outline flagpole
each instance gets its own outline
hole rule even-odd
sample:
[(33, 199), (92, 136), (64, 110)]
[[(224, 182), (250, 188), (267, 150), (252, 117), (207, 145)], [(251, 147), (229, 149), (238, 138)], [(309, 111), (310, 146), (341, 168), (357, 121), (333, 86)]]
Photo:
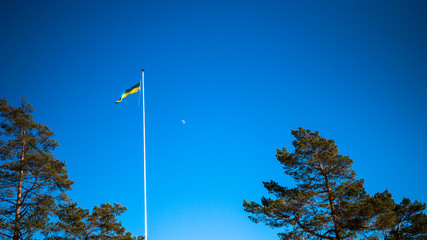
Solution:
[(146, 185), (146, 149), (145, 130), (145, 101), (144, 82), (144, 69), (142, 69), (142, 88), (143, 108), (143, 145), (144, 153), (143, 151), (144, 161), (144, 199), (145, 219), (145, 240), (148, 240), (147, 229), (147, 208)]

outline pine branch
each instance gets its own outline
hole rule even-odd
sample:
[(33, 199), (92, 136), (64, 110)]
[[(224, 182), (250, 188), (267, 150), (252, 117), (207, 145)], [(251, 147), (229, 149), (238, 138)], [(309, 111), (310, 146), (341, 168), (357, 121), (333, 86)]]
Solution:
[(4, 233), (0, 232), (0, 235), (2, 235), (9, 238), (11, 238), (13, 237)]
[(34, 190), (38, 179), (36, 175), (35, 177), (35, 181), (33, 185), (32, 185), (30, 189), (26, 189), (23, 187), (26, 191), (22, 198), (22, 203), (25, 201), (28, 194), (28, 193), (32, 193), (32, 190)]
[(13, 205), (15, 204), (13, 201), (13, 200), (2, 198), (0, 196), (0, 201), (4, 201), (9, 203)]

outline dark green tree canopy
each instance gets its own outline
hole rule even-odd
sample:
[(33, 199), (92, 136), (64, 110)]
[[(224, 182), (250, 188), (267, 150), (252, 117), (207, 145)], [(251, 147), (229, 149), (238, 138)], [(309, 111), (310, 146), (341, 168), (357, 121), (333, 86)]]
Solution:
[(355, 178), (356, 174), (351, 168), (353, 161), (348, 157), (340, 154), (334, 141), (325, 139), (316, 132), (300, 128), (291, 132), (296, 139), (293, 143), (295, 150), (291, 154), (285, 147), (281, 150), (277, 149), (277, 159), (283, 166), (284, 171), (293, 178), (296, 184), (292, 188), (281, 186), (275, 181), (263, 182), (269, 193), (275, 195), (274, 199), (263, 197), (260, 203), (244, 200), (243, 204), (246, 211), (252, 214), (250, 218), (255, 222), (263, 222), (272, 227), (282, 227), (285, 231), (279, 235), (284, 239), (349, 239), (362, 236), (371, 237), (376, 234), (371, 231), (385, 228), (391, 224), (393, 212), (394, 203), (389, 192), (378, 193), (373, 196), (369, 196), (364, 189), (364, 181)]
[(141, 240), (145, 237), (133, 237), (131, 233), (127, 232), (117, 217), (121, 215), (127, 208), (116, 203), (114, 204), (101, 204), (100, 207), (95, 206), (90, 214), (88, 209), (83, 209), (77, 206), (77, 203), (69, 203), (61, 206), (56, 212), (58, 219), (55, 229), (55, 233), (51, 233), (52, 236), (48, 239), (62, 239), (85, 240), (91, 239), (96, 240), (105, 240), (109, 239), (114, 240)]
[(98, 207), (94, 207), (91, 213), (87, 210), (78, 207), (76, 203), (71, 203), (64, 191), (71, 189), (72, 181), (68, 179), (65, 163), (55, 158), (52, 152), (59, 144), (53, 140), (54, 134), (47, 126), (34, 122), (32, 114), (33, 108), (29, 102), (23, 99), (20, 107), (14, 107), (8, 104), (7, 99), (0, 99), (0, 239), (26, 240), (37, 239), (44, 236), (48, 239), (64, 239), (105, 240), (109, 239), (124, 240), (143, 240), (142, 236), (135, 237), (130, 233), (126, 231), (117, 217), (128, 209), (118, 204), (102, 204)]
[(8, 104), (6, 99), (0, 99), (1, 132), (0, 149), (0, 236), (16, 239), (28, 239), (38, 231), (49, 229), (49, 219), (56, 204), (66, 198), (65, 191), (71, 189), (72, 181), (68, 179), (65, 163), (55, 158), (52, 152), (58, 145), (53, 139), (54, 133), (47, 127), (33, 121), (33, 109), (30, 103), (23, 99), (20, 107), (14, 107)]
[(400, 204), (396, 205), (394, 209), (394, 223), (391, 227), (387, 239), (394, 240), (403, 239), (410, 240), (427, 239), (427, 215), (423, 212), (426, 208), (426, 204), (417, 201), (411, 202), (408, 198), (403, 198)]

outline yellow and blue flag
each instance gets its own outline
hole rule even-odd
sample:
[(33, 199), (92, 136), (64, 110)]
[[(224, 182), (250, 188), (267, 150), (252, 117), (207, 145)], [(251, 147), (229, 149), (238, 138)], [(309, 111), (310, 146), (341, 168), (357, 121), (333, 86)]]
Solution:
[(141, 83), (139, 83), (135, 85), (128, 89), (123, 92), (119, 100), (115, 101), (115, 103), (119, 103), (120, 102), (126, 97), (131, 94), (136, 93), (139, 91), (140, 91), (141, 87)]

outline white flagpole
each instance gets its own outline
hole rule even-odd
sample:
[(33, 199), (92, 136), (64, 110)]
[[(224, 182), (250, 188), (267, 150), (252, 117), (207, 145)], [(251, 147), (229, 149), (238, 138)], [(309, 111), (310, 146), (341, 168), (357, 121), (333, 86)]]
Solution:
[(146, 188), (147, 190), (146, 183), (146, 150), (145, 131), (145, 101), (144, 82), (144, 69), (142, 69), (142, 88), (143, 108), (143, 136), (144, 154), (143, 152), (144, 158), (144, 198), (145, 218), (145, 240), (148, 240), (147, 229), (147, 205)]

